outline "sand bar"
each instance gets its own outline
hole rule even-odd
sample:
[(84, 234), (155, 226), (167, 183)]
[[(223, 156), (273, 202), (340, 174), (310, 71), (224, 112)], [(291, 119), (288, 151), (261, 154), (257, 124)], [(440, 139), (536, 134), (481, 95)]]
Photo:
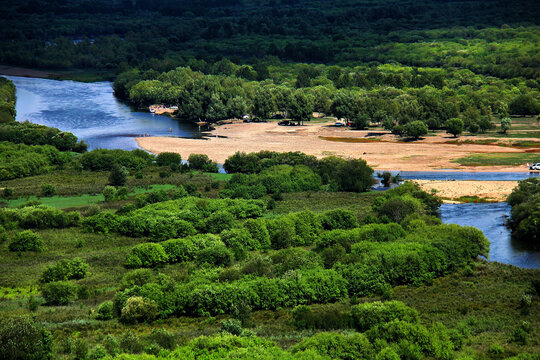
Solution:
[(517, 185), (518, 181), (476, 181), (472, 180), (460, 181), (455, 181), (423, 180), (414, 180), (424, 191), (430, 192), (434, 189), (437, 195), (445, 199), (445, 202), (452, 202), (461, 197), (466, 196), (476, 196), (487, 201), (498, 202), (503, 202)]
[[(519, 153), (527, 150), (521, 149), (489, 145), (469, 144), (447, 144), (453, 138), (447, 134), (439, 133), (435, 136), (428, 136), (420, 141), (410, 142), (398, 141), (397, 137), (388, 133), (381, 136), (379, 131), (352, 131), (348, 129), (333, 127), (323, 123), (312, 123), (305, 126), (280, 126), (273, 122), (267, 123), (248, 123), (223, 125), (210, 132), (208, 139), (193, 139), (166, 137), (145, 137), (136, 139), (140, 147), (156, 154), (163, 152), (178, 152), (186, 159), (191, 153), (204, 153), (217, 163), (222, 163), (230, 156), (239, 151), (248, 153), (264, 150), (283, 152), (288, 151), (299, 151), (319, 157), (332, 155), (365, 159), (369, 165), (379, 170), (424, 171), (448, 170), (461, 171), (475, 171), (528, 172), (527, 166), (461, 166), (451, 161), (474, 153), (505, 153), (514, 152)], [(461, 140), (469, 138), (464, 135)], [(333, 140), (329, 141), (330, 136)]]

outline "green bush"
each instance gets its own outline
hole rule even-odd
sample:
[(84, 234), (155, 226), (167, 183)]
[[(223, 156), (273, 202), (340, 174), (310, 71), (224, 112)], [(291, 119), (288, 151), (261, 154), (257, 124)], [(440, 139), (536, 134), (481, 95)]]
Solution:
[(241, 335), (241, 334), (243, 330), (242, 326), (241, 321), (240, 321), (236, 319), (228, 319), (221, 321), (221, 331), (224, 332), (234, 335), (238, 335), (237, 336)]
[(102, 303), (98, 306), (97, 313), (97, 319), (102, 320), (109, 320), (114, 318), (114, 313), (113, 302), (111, 301), (106, 301)]
[(45, 284), (42, 288), (42, 294), (48, 306), (49, 305), (66, 305), (73, 301), (77, 299), (77, 286), (71, 282), (63, 281), (58, 281)]
[(269, 233), (271, 246), (274, 249), (280, 249), (289, 247), (294, 245), (296, 238), (295, 225), (293, 220), (289, 217), (285, 216), (281, 216), (281, 217), (273, 219), (266, 220), (266, 226)]
[(120, 321), (127, 324), (132, 324), (142, 322), (151, 322), (157, 317), (158, 313), (157, 308), (157, 304), (153, 301), (148, 300), (138, 296), (134, 296), (127, 299), (125, 306), (122, 308), (121, 312)]
[(415, 120), (408, 123), (404, 125), (404, 134), (408, 137), (412, 138), (416, 140), (423, 136), (427, 135), (428, 133), (428, 127), (424, 122), (419, 120)]
[(181, 166), (182, 164), (182, 159), (180, 154), (176, 153), (167, 152), (163, 152), (159, 154), (158, 154), (156, 158), (156, 162), (158, 166)]
[(206, 232), (214, 234), (218, 234), (225, 230), (231, 229), (234, 225), (235, 220), (233, 215), (230, 212), (221, 210), (223, 211), (218, 211), (211, 214), (208, 218), (204, 220), (204, 225), (203, 227)]
[(288, 248), (286, 249), (282, 249), (271, 255), (271, 258), (274, 265), (274, 269), (277, 275), (280, 276), (291, 270), (303, 270), (320, 268), (322, 264), (321, 259), (318, 254), (301, 248)]
[(384, 303), (380, 302), (367, 303), (354, 306), (351, 313), (354, 327), (360, 332), (364, 332), (378, 325), (390, 322), (396, 319), (413, 323), (418, 322), (418, 312), (399, 301), (389, 301)]
[(53, 338), (50, 332), (30, 318), (24, 317), (11, 318), (7, 317), (2, 319), (0, 323), (0, 359), (41, 360), (52, 359), (52, 354)]
[(55, 195), (56, 193), (56, 188), (54, 185), (50, 184), (43, 184), (41, 187), (41, 196), (46, 197), (51, 197)]
[(159, 346), (164, 349), (171, 350), (175, 348), (177, 341), (177, 337), (172, 333), (162, 328), (157, 329), (153, 329), (148, 337), (151, 342)]
[(218, 244), (202, 249), (197, 252), (195, 259), (197, 263), (201, 264), (205, 263), (217, 266), (228, 266), (232, 263), (233, 255), (231, 251), (223, 244)]
[(350, 308), (347, 306), (338, 303), (338, 304), (313, 305), (309, 306), (305, 305), (300, 305), (294, 308), (292, 312), (293, 323), (297, 328), (304, 329), (324, 329), (328, 330), (335, 329), (343, 329), (351, 327), (351, 321)]
[(336, 209), (325, 212), (321, 216), (321, 222), (322, 226), (325, 230), (344, 229), (350, 229), (354, 228), (358, 226), (358, 222), (354, 212), (344, 209)]
[(264, 220), (258, 219), (248, 219), (242, 224), (249, 232), (254, 241), (257, 241), (260, 245), (261, 249), (268, 249), (271, 247), (270, 236)]
[(44, 251), (45, 247), (43, 241), (39, 235), (29, 230), (26, 230), (15, 234), (13, 241), (9, 245), (9, 250), (13, 252), (22, 252), (27, 251), (40, 252)]
[(374, 185), (373, 173), (373, 169), (367, 165), (367, 161), (360, 159), (352, 159), (340, 164), (336, 171), (334, 180), (337, 182), (339, 190), (349, 192), (364, 192), (369, 190)]
[(29, 206), (15, 209), (9, 208), (0, 209), (0, 225), (6, 225), (6, 223), (10, 223), (17, 222), (20, 227), (25, 229), (34, 228), (42, 229), (53, 228), (64, 228), (78, 225), (81, 218), (80, 212), (70, 212), (68, 213), (52, 207), (41, 205), (36, 206)]
[(128, 169), (125, 167), (117, 164), (112, 167), (108, 180), (109, 180), (109, 184), (117, 187), (122, 186), (126, 184), (129, 173)]
[(137, 269), (127, 272), (122, 278), (121, 285), (121, 289), (130, 288), (134, 286), (142, 286), (155, 280), (155, 275), (153, 270), (145, 268)]
[(114, 200), (116, 198), (117, 192), (116, 188), (113, 186), (106, 186), (103, 191), (102, 193), (104, 197), (104, 201), (106, 202), (110, 202)]
[(250, 233), (246, 229), (242, 228), (243, 229), (238, 229), (224, 230), (220, 235), (221, 239), (226, 246), (231, 249), (235, 256), (236, 260), (241, 260), (245, 258), (247, 254), (247, 251), (257, 250), (261, 250), (261, 245), (257, 241), (252, 238)]
[(188, 158), (189, 167), (192, 169), (207, 172), (217, 173), (219, 170), (218, 165), (210, 160), (206, 154), (191, 154)]
[(81, 279), (85, 277), (88, 271), (89, 265), (81, 258), (77, 257), (71, 260), (62, 260), (56, 264), (45, 268), (41, 275), (39, 282), (42, 283), (47, 283), (57, 281), (62, 281), (74, 279)]
[(159, 266), (167, 263), (168, 259), (167, 255), (162, 245), (153, 243), (144, 243), (135, 246), (131, 249), (131, 253), (127, 257), (125, 265), (129, 268), (138, 268), (142, 267), (149, 268)]
[(392, 221), (398, 223), (405, 219), (408, 215), (421, 212), (422, 208), (422, 205), (420, 201), (410, 196), (402, 196), (400, 197), (391, 197), (387, 199), (382, 203), (378, 209), (378, 213), (380, 217), (386, 216)]
[(327, 356), (332, 359), (347, 359), (370, 360), (374, 359), (374, 352), (373, 347), (368, 340), (363, 334), (355, 333), (351, 335), (346, 335), (335, 333), (322, 332), (308, 338), (306, 338), (292, 348), (292, 352), (295, 353), (306, 350), (313, 350), (318, 354), (322, 356)]

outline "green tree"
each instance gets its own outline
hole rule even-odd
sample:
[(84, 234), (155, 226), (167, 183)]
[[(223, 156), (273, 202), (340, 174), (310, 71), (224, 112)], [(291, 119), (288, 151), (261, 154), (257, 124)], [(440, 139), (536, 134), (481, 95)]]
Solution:
[(113, 186), (123, 186), (126, 184), (128, 175), (129, 173), (127, 169), (123, 166), (116, 164), (113, 167), (109, 176), (109, 184)]
[(501, 131), (502, 133), (506, 133), (510, 128), (512, 123), (510, 118), (506, 117), (508, 118), (505, 118), (501, 119), (500, 123)]
[(313, 100), (312, 96), (302, 91), (295, 91), (288, 106), (287, 110), (291, 119), (300, 123), (306, 121), (310, 121), (313, 111)]
[(5, 360), (9, 359), (18, 360), (43, 360), (52, 359), (52, 351), (53, 339), (51, 333), (43, 328), (44, 327), (29, 318), (23, 317), (17, 318), (4, 318), (0, 324), (0, 359)]
[(458, 118), (453, 118), (446, 121), (445, 124), (446, 129), (447, 133), (454, 135), (454, 137), (456, 137), (462, 133), (464, 128), (464, 121)]
[(337, 182), (341, 191), (360, 192), (364, 192), (369, 190), (373, 184), (373, 169), (367, 165), (366, 161), (361, 159), (352, 159), (340, 165), (337, 170)]
[(427, 135), (428, 133), (428, 128), (426, 124), (422, 121), (418, 120), (415, 120), (404, 125), (404, 127), (405, 135), (412, 138), (416, 140), (423, 136)]

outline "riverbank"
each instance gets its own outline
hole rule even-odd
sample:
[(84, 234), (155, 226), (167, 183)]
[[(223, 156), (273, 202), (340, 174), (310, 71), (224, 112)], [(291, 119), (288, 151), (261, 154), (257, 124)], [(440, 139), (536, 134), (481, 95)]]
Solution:
[(485, 181), (467, 180), (463, 181), (433, 180), (414, 180), (424, 191), (429, 192), (435, 191), (438, 196), (442, 198), (444, 203), (479, 202), (504, 202), (513, 190), (518, 185), (518, 181)]
[(82, 82), (87, 82), (110, 81), (114, 78), (114, 73), (110, 72), (104, 72), (84, 70), (67, 70), (63, 71), (55, 70), (41, 70), (14, 66), (0, 65), (0, 75), (25, 77), (32, 78), (39, 78), (55, 80), (70, 80)]
[[(208, 137), (203, 139), (193, 139), (166, 137), (145, 137), (135, 139), (140, 147), (153, 153), (170, 152), (180, 153), (185, 159), (192, 153), (205, 153), (214, 161), (221, 163), (236, 152), (254, 152), (265, 150), (282, 152), (289, 151), (299, 151), (319, 157), (330, 156), (364, 158), (369, 165), (378, 170), (425, 171), (438, 171), (445, 170), (464, 171), (527, 172), (526, 162), (519, 166), (498, 165), (494, 166), (467, 166), (461, 165), (455, 161), (473, 154), (509, 153), (529, 155), (531, 149), (525, 149), (485, 144), (449, 143), (453, 138), (447, 134), (439, 133), (414, 142), (407, 142), (385, 131), (354, 131), (344, 128), (333, 127), (330, 123), (313, 123), (303, 126), (279, 126), (276, 122), (259, 123), (228, 124), (208, 133)], [(466, 140), (471, 137), (463, 136), (459, 140)], [(532, 152), (531, 158), (538, 156)]]

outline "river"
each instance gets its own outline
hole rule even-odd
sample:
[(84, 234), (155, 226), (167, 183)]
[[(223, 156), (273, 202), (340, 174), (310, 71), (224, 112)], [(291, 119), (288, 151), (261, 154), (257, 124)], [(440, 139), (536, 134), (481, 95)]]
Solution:
[(58, 128), (62, 130), (71, 132), (89, 144), (89, 149), (102, 148), (115, 148), (130, 150), (138, 148), (135, 138), (141, 136), (164, 136), (195, 137), (199, 135), (197, 127), (193, 123), (179, 121), (168, 116), (154, 115), (148, 112), (142, 112), (136, 111), (113, 96), (112, 84), (108, 82), (84, 83), (72, 81), (59, 81), (46, 79), (5, 76), (15, 83), (17, 100), (16, 107), (17, 114), (16, 121), (26, 121)]
[[(114, 97), (111, 82), (82, 83), (71, 81), (62, 81), (34, 78), (13, 77), (7, 76), (15, 83), (17, 91), (17, 121), (29, 121), (69, 131), (87, 142), (90, 148), (117, 148), (128, 150), (139, 148), (134, 138), (142, 135), (161, 136), (196, 137), (201, 136), (193, 124), (162, 116), (136, 111)], [(486, 204), (444, 204), (441, 208), (441, 217), (443, 222), (476, 227), (483, 231), (490, 242), (490, 260), (527, 268), (540, 268), (540, 252), (524, 248), (512, 241), (509, 231), (504, 224), (510, 213), (510, 206), (505, 203), (488, 203)], [(404, 179), (451, 180), (522, 180), (529, 177), (529, 173), (505, 172), (494, 173), (482, 172), (461, 172), (449, 170), (428, 172), (399, 172)]]

